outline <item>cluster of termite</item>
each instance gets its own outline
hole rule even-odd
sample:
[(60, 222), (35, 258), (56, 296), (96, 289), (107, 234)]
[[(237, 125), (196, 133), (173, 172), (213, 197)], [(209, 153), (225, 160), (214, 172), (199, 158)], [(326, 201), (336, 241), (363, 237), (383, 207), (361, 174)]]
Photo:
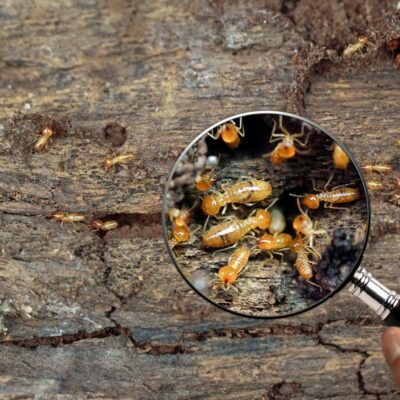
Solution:
[[(123, 152), (125, 153), (116, 154), (108, 156), (98, 165), (106, 170), (115, 170), (116, 166), (124, 165), (133, 161), (135, 157), (132, 152)], [(33, 148), (35, 152), (41, 153), (45, 151), (52, 139), (56, 134), (55, 129), (49, 126), (45, 126), (41, 131), (37, 140), (35, 140)], [(49, 218), (61, 222), (61, 226), (64, 223), (72, 223), (85, 222), (87, 218), (86, 214), (75, 212), (69, 213), (59, 210), (58, 210), (50, 214)], [(89, 224), (90, 228), (95, 231), (109, 231), (117, 228), (119, 225), (118, 221), (114, 220), (104, 220), (97, 218), (90, 220)]]
[[(201, 211), (207, 218), (203, 229), (201, 241), (203, 248), (223, 250), (235, 248), (226, 265), (219, 269), (213, 288), (230, 289), (247, 267), (249, 258), (253, 254), (265, 253), (271, 258), (277, 255), (283, 257), (283, 251), (292, 251), (296, 258), (294, 266), (300, 276), (308, 282), (315, 285), (311, 280), (315, 274), (314, 270), (321, 256), (315, 244), (317, 237), (330, 238), (326, 230), (318, 227), (318, 223), (313, 220), (307, 211), (318, 209), (323, 202), (325, 208), (341, 208), (336, 205), (356, 201), (360, 196), (359, 190), (349, 184), (328, 189), (333, 174), (322, 191), (313, 186), (314, 193), (290, 194), (296, 198), (297, 214), (291, 222), (294, 234), (284, 232), (286, 225), (285, 216), (277, 209), (272, 207), (279, 199), (272, 200), (273, 188), (270, 182), (263, 179), (241, 178), (231, 185), (220, 181), (220, 190), (213, 189), (217, 181), (214, 169), (201, 172), (195, 177), (194, 184), (200, 194)], [(284, 127), (282, 114), (274, 122), (268, 143), (277, 145), (266, 156), (273, 165), (278, 166), (299, 154), (308, 154), (307, 144), (309, 136), (305, 134), (304, 123), (299, 133), (291, 133)], [(170, 242), (171, 246), (188, 243), (191, 234), (189, 226), (190, 216), (195, 206), (191, 210), (171, 208), (168, 213), (172, 226)], [(245, 134), (241, 118), (239, 124), (231, 121), (220, 126), (213, 132), (207, 134), (216, 140), (220, 139), (232, 149), (237, 148)], [(336, 169), (347, 169), (351, 160), (339, 145), (332, 146), (332, 163)], [(240, 219), (235, 215), (225, 216), (225, 212), (229, 206), (235, 210), (239, 205), (255, 206), (245, 219)], [(214, 218), (217, 223), (208, 228), (209, 218)], [(243, 244), (246, 237), (247, 244)]]

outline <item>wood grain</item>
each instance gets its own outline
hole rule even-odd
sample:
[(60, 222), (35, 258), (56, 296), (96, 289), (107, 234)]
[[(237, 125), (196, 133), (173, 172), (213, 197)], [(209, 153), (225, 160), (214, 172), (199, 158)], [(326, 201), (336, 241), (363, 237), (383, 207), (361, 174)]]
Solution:
[[(0, 310), (2, 334), (0, 348), (0, 399), (75, 399), (98, 398), (182, 399), (191, 398), (246, 399), (393, 399), (399, 396), (380, 353), (381, 321), (345, 291), (319, 308), (301, 316), (272, 322), (236, 317), (211, 306), (190, 290), (175, 270), (161, 242), (160, 216), (163, 184), (179, 152), (202, 130), (225, 116), (258, 109), (295, 110), (296, 73), (304, 73), (309, 66), (296, 63), (295, 50), (303, 55), (328, 51), (339, 52), (367, 28), (389, 35), (384, 18), (385, 11), (395, 13), (390, 2), (370, 1), (367, 6), (356, 1), (328, 2), (319, 18), (304, 18), (312, 2), (260, 1), (132, 2), (124, 0), (79, 2), (74, 0), (25, 2), (18, 0), (2, 4), (0, 39)], [(362, 72), (348, 72), (346, 64), (332, 63), (323, 68), (311, 68), (308, 77), (309, 86), (297, 88), (304, 93), (304, 113), (337, 134), (361, 160), (391, 161), (399, 169), (397, 153), (399, 99), (395, 91), (400, 76), (387, 52), (376, 51), (374, 64), (368, 56), (358, 55), (351, 63), (364, 62)], [(386, 189), (373, 197), (373, 236), (363, 264), (390, 288), (399, 288), (397, 262), (399, 258), (398, 209), (391, 201), (392, 182), (388, 179)], [(123, 226), (101, 237), (85, 224), (61, 225), (45, 217), (57, 209), (84, 212), (89, 218), (114, 216)], [(115, 172), (105, 172), (98, 166), (109, 153), (133, 150), (136, 160)], [(45, 153), (33, 154), (32, 143), (45, 123), (55, 124), (58, 132)], [(110, 123), (126, 127), (126, 141), (116, 148), (104, 130)], [(329, 24), (329, 15), (334, 15), (335, 23)]]

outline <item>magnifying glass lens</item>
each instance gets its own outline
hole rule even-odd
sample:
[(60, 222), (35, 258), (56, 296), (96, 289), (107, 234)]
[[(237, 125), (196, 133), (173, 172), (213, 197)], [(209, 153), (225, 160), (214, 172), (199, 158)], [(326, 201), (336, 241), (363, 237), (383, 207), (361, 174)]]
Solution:
[(227, 310), (251, 317), (282, 317), (305, 311), (320, 303), (344, 286), (359, 264), (366, 243), (369, 221), (367, 193), (362, 176), (348, 151), (330, 134), (314, 123), (290, 114), (262, 112), (240, 115), (217, 124), (202, 134), (183, 152), (173, 169), (168, 182), (164, 200), (164, 233), (169, 251), (178, 269), (191, 286), (206, 299)]

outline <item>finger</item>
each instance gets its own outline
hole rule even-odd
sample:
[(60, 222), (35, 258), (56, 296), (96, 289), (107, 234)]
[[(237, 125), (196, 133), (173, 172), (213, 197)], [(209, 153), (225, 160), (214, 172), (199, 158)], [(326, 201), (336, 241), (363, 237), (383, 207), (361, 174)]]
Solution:
[(400, 385), (400, 328), (393, 327), (389, 327), (382, 336), (382, 350), (387, 363), (389, 366), (398, 385)]

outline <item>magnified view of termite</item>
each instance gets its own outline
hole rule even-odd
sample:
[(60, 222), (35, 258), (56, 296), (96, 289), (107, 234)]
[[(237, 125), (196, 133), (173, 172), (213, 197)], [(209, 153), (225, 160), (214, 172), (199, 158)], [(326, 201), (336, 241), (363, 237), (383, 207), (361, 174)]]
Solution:
[(273, 258), (273, 255), (277, 255), (283, 258), (283, 252), (281, 251), (289, 249), (292, 242), (292, 236), (287, 233), (281, 233), (273, 235), (266, 233), (259, 238), (257, 245), (259, 249), (263, 251), (268, 253), (270, 258)]
[(282, 163), (287, 160), (294, 157), (297, 153), (302, 154), (308, 153), (307, 151), (301, 150), (294, 145), (296, 144), (305, 148), (307, 145), (309, 135), (308, 133), (303, 143), (300, 139), (305, 135), (304, 131), (305, 127), (302, 123), (301, 132), (299, 133), (290, 133), (283, 125), (283, 117), (281, 114), (278, 119), (279, 123), (278, 124), (280, 132), (276, 132), (277, 124), (275, 120), (273, 122), (273, 128), (270, 136), (269, 143), (273, 143), (279, 141), (278, 145), (274, 149), (274, 150), (266, 155), (270, 157), (272, 164), (278, 164)]
[(51, 137), (55, 134), (54, 130), (49, 127), (46, 127), (41, 131), (40, 138), (36, 140), (34, 146), (34, 150), (37, 152), (42, 152), (46, 149), (48, 145), (51, 140)]
[(241, 143), (240, 138), (245, 136), (245, 133), (243, 125), (243, 120), (241, 117), (239, 121), (239, 126), (232, 120), (228, 122), (223, 124), (217, 128), (216, 127), (216, 132), (208, 132), (208, 134), (212, 139), (217, 140), (221, 137), (224, 142), (229, 148), (234, 149), (238, 147)]
[(308, 242), (308, 247), (313, 249), (313, 245), (315, 236), (324, 236), (329, 239), (329, 235), (327, 234), (326, 230), (322, 229), (317, 229), (318, 222), (313, 223), (310, 217), (305, 213), (301, 207), (299, 198), (297, 198), (297, 203), (300, 214), (295, 217), (292, 224), (293, 227), (296, 232), (305, 236), (305, 238)]
[(358, 200), (360, 198), (360, 194), (359, 189), (350, 187), (346, 187), (352, 184), (351, 183), (334, 187), (330, 190), (326, 190), (334, 176), (332, 174), (325, 186), (323, 190), (315, 188), (315, 181), (313, 180), (313, 190), (320, 193), (308, 194), (302, 196), (294, 194), (290, 194), (291, 196), (298, 197), (302, 198), (301, 202), (309, 208), (312, 209), (316, 209), (320, 206), (320, 202), (323, 201), (325, 208), (330, 208), (343, 209), (343, 207), (336, 207), (335, 204), (339, 204), (348, 203)]
[(271, 220), (270, 214), (267, 210), (261, 209), (257, 209), (252, 212), (248, 218), (244, 219), (239, 219), (235, 217), (226, 217), (226, 221), (219, 224), (215, 225), (205, 232), (202, 239), (202, 244), (206, 247), (219, 248), (228, 246), (237, 243), (242, 239), (251, 231), (256, 229), (265, 230), (269, 227)]
[(112, 155), (105, 158), (105, 160), (101, 163), (101, 167), (105, 169), (106, 170), (112, 169), (112, 167), (115, 171), (115, 167), (118, 165), (126, 164), (133, 161), (135, 157), (133, 152), (124, 152), (126, 153)]
[(316, 263), (309, 261), (309, 254), (312, 254), (312, 250), (307, 247), (304, 242), (304, 239), (300, 237), (295, 238), (290, 245), (291, 251), (297, 254), (296, 260), (294, 264), (298, 272), (301, 277), (307, 280), (311, 279), (313, 276), (313, 270), (312, 265)]
[(249, 180), (240, 181), (231, 186), (222, 186), (223, 190), (223, 193), (216, 192), (205, 196), (202, 202), (201, 208), (206, 215), (213, 216), (218, 214), (221, 208), (225, 207), (229, 204), (244, 204), (248, 203), (252, 206), (252, 203), (259, 202), (264, 200), (272, 194), (272, 187), (270, 183), (262, 180), (253, 179)]
[(184, 209), (180, 210), (176, 208), (171, 208), (168, 212), (169, 218), (173, 225), (172, 236), (178, 243), (188, 241), (190, 237), (190, 230), (188, 224), (190, 218), (190, 214), (188, 210)]
[(201, 192), (205, 192), (212, 188), (213, 186), (217, 181), (215, 178), (216, 173), (214, 169), (207, 171), (198, 174), (195, 179), (195, 185), (197, 189)]
[(214, 283), (213, 289), (222, 288), (226, 291), (232, 287), (238, 290), (234, 285), (239, 276), (243, 273), (246, 267), (250, 254), (250, 249), (246, 246), (240, 246), (233, 252), (229, 259), (228, 264), (220, 268), (217, 274), (217, 279)]

